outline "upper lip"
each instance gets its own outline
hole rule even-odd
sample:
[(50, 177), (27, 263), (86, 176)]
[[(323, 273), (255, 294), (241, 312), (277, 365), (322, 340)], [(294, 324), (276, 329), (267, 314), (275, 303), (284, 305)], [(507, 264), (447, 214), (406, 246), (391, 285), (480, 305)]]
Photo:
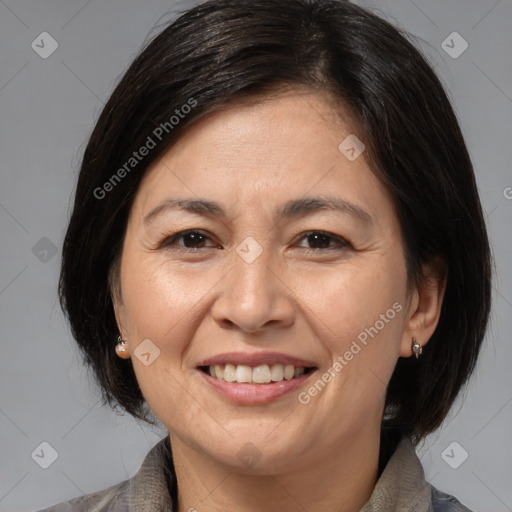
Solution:
[(256, 366), (266, 364), (271, 365), (275, 364), (290, 365), (297, 367), (303, 367), (307, 368), (312, 367), (316, 367), (315, 363), (310, 361), (304, 360), (294, 356), (275, 352), (260, 352), (256, 353), (238, 352), (232, 352), (215, 355), (200, 362), (197, 366), (212, 366), (218, 364), (232, 364), (236, 365), (241, 364), (251, 366)]

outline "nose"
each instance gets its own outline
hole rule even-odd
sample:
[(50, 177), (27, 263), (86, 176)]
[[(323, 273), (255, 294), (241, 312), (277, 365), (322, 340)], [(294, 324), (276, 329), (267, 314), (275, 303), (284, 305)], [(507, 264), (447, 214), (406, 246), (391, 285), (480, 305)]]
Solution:
[(237, 328), (247, 333), (255, 333), (266, 329), (272, 326), (276, 328), (289, 326), (294, 322), (295, 310), (293, 303), (294, 292), (271, 253), (271, 249), (267, 248), (253, 262), (248, 262), (237, 253), (233, 255), (233, 266), (218, 285), (220, 289), (220, 293), (212, 307), (211, 313), (216, 322), (224, 328)]

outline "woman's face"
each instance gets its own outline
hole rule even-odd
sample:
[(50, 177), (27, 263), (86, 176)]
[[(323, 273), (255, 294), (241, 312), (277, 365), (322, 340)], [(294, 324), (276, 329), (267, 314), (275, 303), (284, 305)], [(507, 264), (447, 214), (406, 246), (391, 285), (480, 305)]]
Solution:
[[(256, 467), (270, 471), (310, 464), (348, 446), (358, 437), (376, 434), (380, 427), (386, 387), (399, 356), (410, 356), (410, 322), (415, 301), (407, 293), (406, 271), (400, 226), (388, 192), (371, 172), (353, 136), (349, 118), (335, 117), (332, 105), (320, 94), (291, 92), (256, 105), (233, 106), (199, 121), (146, 173), (132, 207), (121, 262), (121, 295), (116, 306), (117, 319), (145, 400), (171, 433), (171, 440), (203, 453), (222, 464), (243, 471), (251, 454), (260, 459)], [(201, 368), (215, 358), (221, 380)], [(171, 201), (197, 201), (195, 211), (172, 205)], [(336, 201), (340, 208), (321, 208), (311, 199)], [(227, 382), (235, 378), (269, 383)], [(199, 201), (215, 203), (215, 207), (199, 207)], [(200, 232), (174, 237), (176, 233), (191, 230)]]

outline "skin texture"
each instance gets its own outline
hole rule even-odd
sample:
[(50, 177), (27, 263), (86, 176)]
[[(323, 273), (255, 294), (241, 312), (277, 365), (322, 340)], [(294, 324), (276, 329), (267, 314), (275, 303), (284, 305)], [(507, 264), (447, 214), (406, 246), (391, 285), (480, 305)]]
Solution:
[[(371, 171), (363, 155), (351, 162), (337, 147), (354, 129), (347, 114), (319, 92), (289, 91), (258, 103), (232, 105), (195, 123), (146, 173), (131, 210), (122, 254), (119, 296), (115, 297), (116, 319), (128, 349), (119, 357), (131, 357), (139, 385), (149, 406), (170, 432), (179, 489), (179, 512), (195, 508), (199, 511), (254, 511), (259, 510), (358, 511), (371, 495), (377, 478), (379, 434), (387, 384), (399, 357), (410, 357), (412, 336), (425, 346), (438, 323), (445, 282), (432, 274), (430, 284), (408, 289), (400, 226), (389, 193)], [(306, 390), (348, 350), (355, 339), (398, 302), (402, 308), (307, 405), (299, 403), (296, 391), (264, 405), (236, 405), (207, 386), (196, 367), (201, 360), (221, 353), (275, 351), (314, 361), (319, 370), (300, 391)], [(306, 197), (334, 196), (356, 204), (370, 214), (374, 224), (366, 224), (348, 213), (320, 210), (298, 218), (279, 220), (272, 212), (288, 200)], [(143, 218), (159, 203), (169, 197), (213, 200), (221, 203), (227, 214), (226, 219), (170, 210), (145, 226)], [(235, 251), (246, 237), (254, 237), (263, 252), (250, 264)], [(147, 338), (161, 351), (158, 357), (146, 367), (133, 352)], [(254, 467), (247, 467), (236, 454), (250, 441), (262, 456)], [(179, 238), (166, 247), (163, 242), (178, 231), (199, 229), (207, 238)], [(332, 234), (335, 238), (316, 241), (306, 234), (319, 230)], [(336, 236), (351, 244), (337, 248)]]

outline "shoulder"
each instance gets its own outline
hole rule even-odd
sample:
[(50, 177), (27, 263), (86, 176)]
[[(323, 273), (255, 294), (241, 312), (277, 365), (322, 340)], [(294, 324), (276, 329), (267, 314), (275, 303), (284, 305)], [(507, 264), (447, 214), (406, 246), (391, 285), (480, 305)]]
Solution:
[(432, 503), (434, 512), (472, 512), (471, 510), (462, 504), (453, 496), (437, 489), (431, 483), (426, 484), (431, 488)]
[(128, 510), (129, 496), (129, 479), (103, 490), (76, 497), (36, 512), (91, 512), (89, 511), (100, 512), (106, 511), (113, 512), (124, 512)]

